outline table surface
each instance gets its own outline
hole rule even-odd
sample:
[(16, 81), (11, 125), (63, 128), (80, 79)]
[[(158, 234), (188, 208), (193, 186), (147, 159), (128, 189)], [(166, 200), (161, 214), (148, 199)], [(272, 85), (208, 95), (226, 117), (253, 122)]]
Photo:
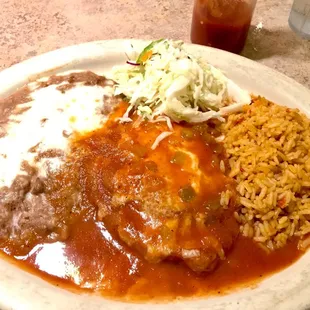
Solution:
[[(31, 57), (58, 48), (88, 41), (118, 38), (134, 38), (149, 39), (165, 37), (183, 40), (189, 42), (189, 38), (193, 0), (119, 0), (70, 0), (0, 0), (0, 70)], [(242, 54), (247, 57), (273, 68), (293, 78), (310, 89), (310, 41), (303, 40), (290, 30), (287, 22), (292, 2), (291, 0), (258, 0), (249, 35), (245, 48)]]

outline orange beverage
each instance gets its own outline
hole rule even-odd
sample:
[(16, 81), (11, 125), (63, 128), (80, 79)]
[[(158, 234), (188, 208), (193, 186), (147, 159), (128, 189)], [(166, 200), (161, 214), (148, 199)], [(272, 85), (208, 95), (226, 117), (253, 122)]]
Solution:
[(244, 46), (247, 36), (256, 2), (256, 0), (195, 0), (192, 20), (191, 37), (192, 44), (193, 43), (210, 46), (235, 53), (240, 53)]

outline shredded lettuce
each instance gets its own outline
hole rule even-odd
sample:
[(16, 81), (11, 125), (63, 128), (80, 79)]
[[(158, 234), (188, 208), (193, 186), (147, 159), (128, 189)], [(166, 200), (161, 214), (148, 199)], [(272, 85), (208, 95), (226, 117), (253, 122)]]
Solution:
[[(128, 112), (133, 111), (145, 119), (151, 120), (160, 115), (166, 115), (176, 122), (184, 121), (189, 122), (202, 122), (214, 117), (220, 118), (220, 109), (229, 103), (229, 98), (227, 88), (228, 80), (224, 74), (219, 70), (195, 57), (186, 52), (181, 41), (161, 40), (154, 41), (146, 47), (134, 61), (140, 66), (128, 64), (114, 69), (113, 78), (117, 83), (115, 87), (115, 95), (123, 94), (128, 99), (130, 106)], [(124, 121), (128, 121), (129, 113), (124, 114)]]

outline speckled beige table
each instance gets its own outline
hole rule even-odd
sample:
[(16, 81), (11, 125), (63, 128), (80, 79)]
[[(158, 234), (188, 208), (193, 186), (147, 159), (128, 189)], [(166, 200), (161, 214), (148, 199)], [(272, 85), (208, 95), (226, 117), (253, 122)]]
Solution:
[[(0, 70), (38, 54), (69, 45), (88, 41), (118, 38), (142, 38), (147, 39), (165, 37), (189, 41), (190, 28), (193, 0), (74, 0), (0, 0)], [(287, 20), (292, 2), (291, 0), (258, 0), (249, 37), (243, 55), (273, 68), (293, 78), (310, 89), (310, 41), (302, 40), (293, 33), (288, 26)]]

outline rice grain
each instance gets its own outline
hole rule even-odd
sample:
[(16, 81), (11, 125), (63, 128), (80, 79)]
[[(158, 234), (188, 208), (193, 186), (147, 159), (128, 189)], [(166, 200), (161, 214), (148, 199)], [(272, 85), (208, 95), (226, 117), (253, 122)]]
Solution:
[(229, 175), (237, 181), (237, 190), (240, 196), (241, 209), (235, 213), (235, 218), (241, 226), (240, 230), (243, 235), (249, 237), (262, 244), (264, 248), (271, 250), (284, 246), (290, 238), (296, 236), (301, 237), (300, 248), (310, 245), (310, 189), (310, 122), (308, 118), (297, 110), (291, 109), (274, 104), (261, 97), (253, 99), (251, 106), (246, 106), (242, 112), (229, 115), (226, 122), (220, 126), (224, 137), (224, 144), (231, 170)]

